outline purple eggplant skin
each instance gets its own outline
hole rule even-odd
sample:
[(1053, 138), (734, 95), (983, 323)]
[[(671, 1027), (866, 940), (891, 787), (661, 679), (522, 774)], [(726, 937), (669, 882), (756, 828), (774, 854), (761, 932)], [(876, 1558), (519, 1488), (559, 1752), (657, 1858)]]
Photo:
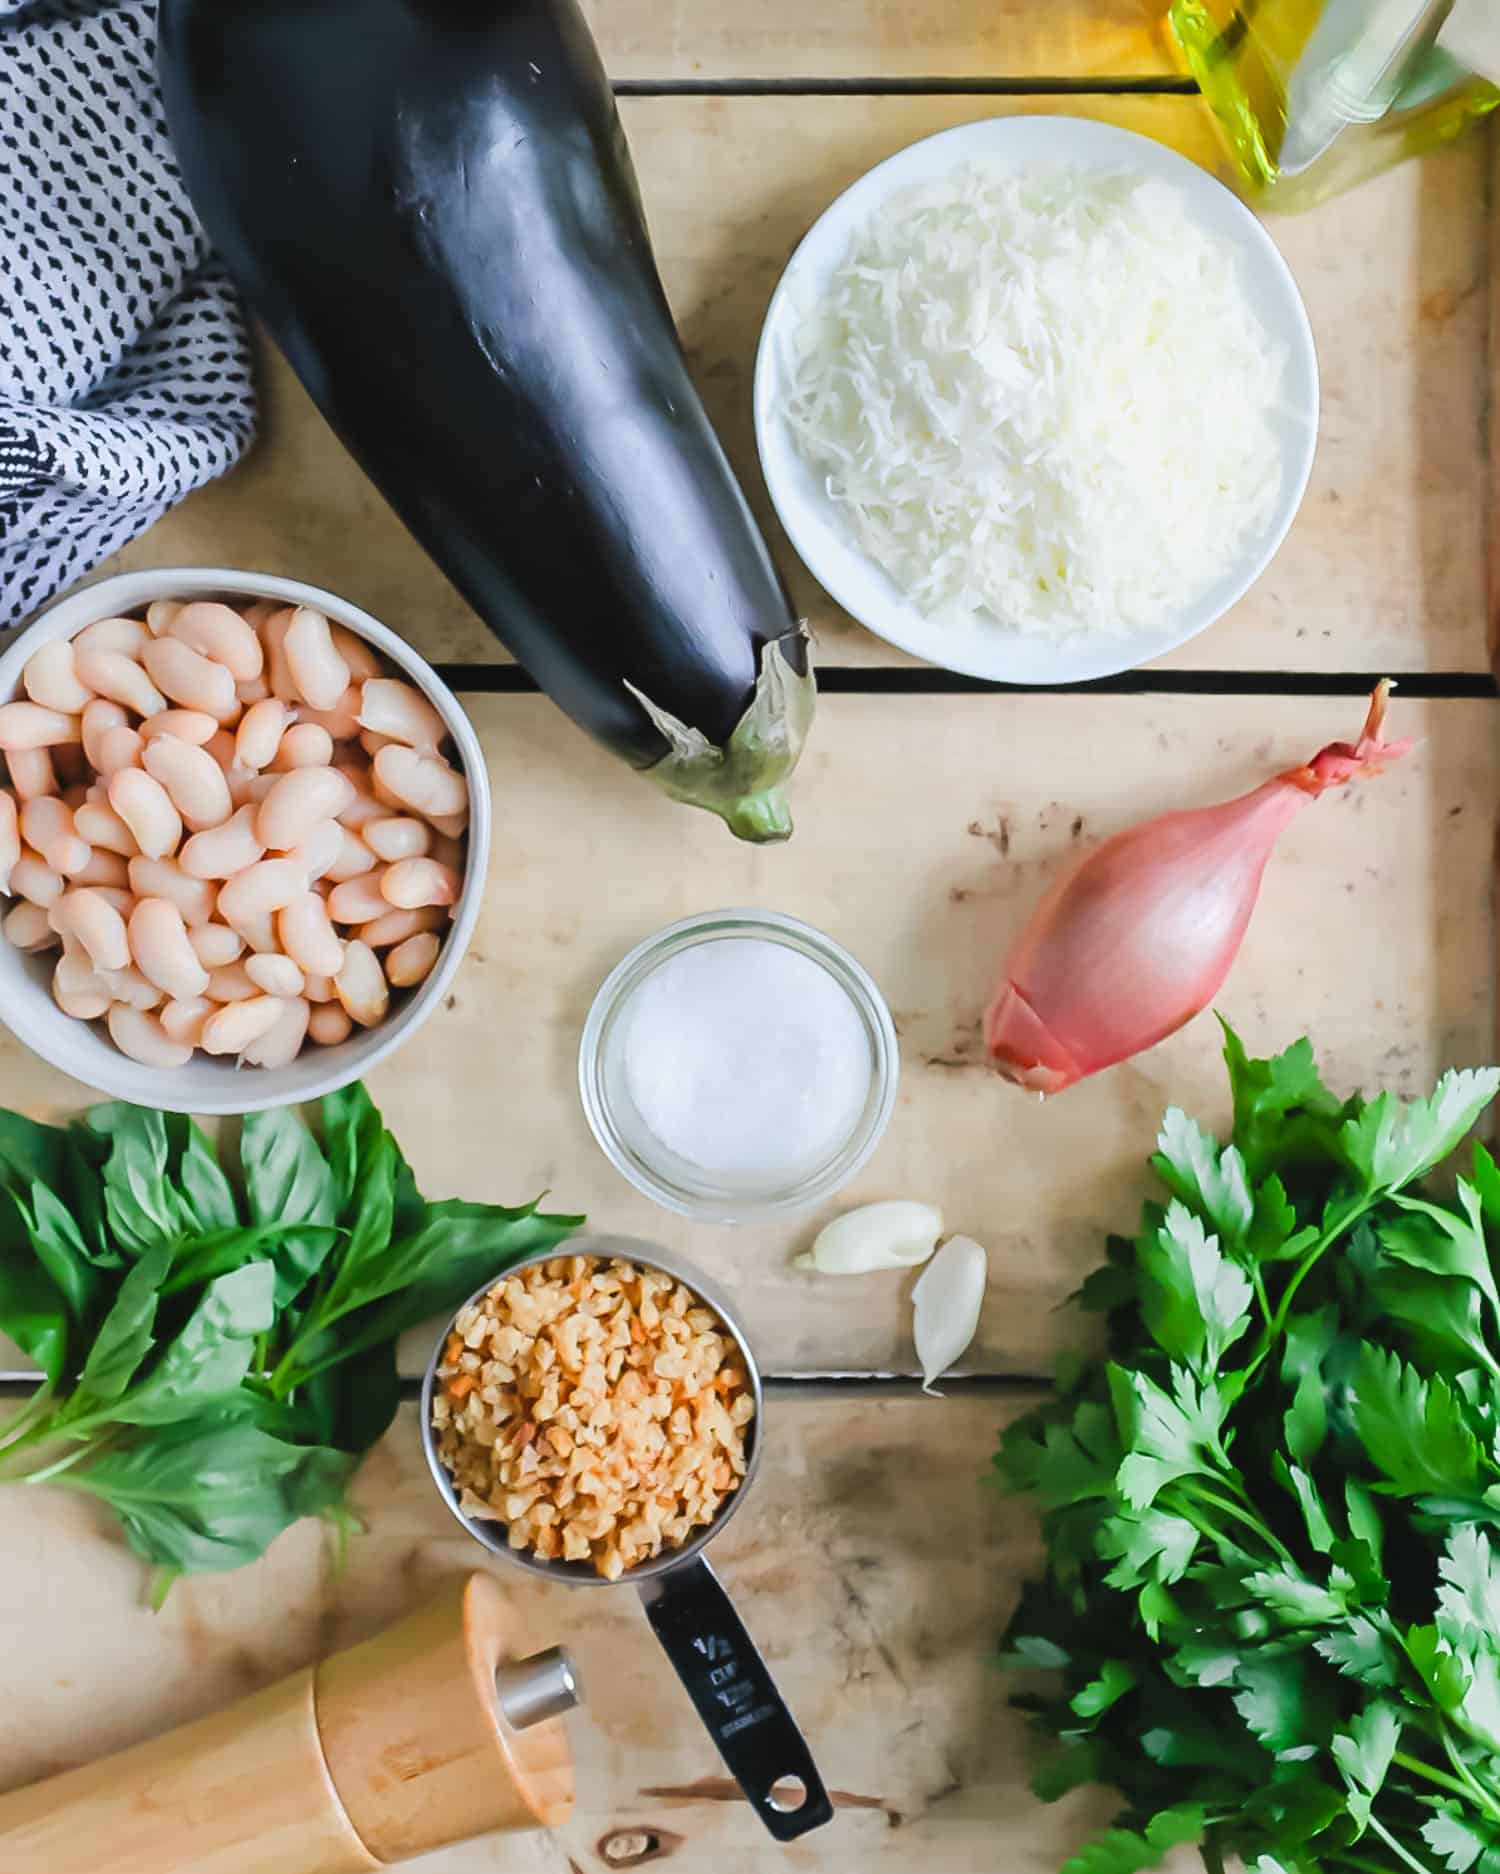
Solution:
[(673, 795), (719, 812), (741, 837), (777, 840), (792, 830), (781, 787), (800, 754), (815, 699), (810, 644), (692, 383), (653, 258), (635, 176), (609, 84), (586, 25), (572, 0), (160, 0), (158, 61), (169, 122), (192, 199), (229, 270), (333, 427), (426, 550), (534, 678), (579, 724)]

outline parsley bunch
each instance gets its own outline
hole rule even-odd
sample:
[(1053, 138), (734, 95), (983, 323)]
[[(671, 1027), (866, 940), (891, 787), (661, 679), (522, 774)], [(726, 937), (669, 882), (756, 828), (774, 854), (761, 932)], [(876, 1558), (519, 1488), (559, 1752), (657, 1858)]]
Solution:
[(1134, 1874), (1191, 1841), (1215, 1874), (1234, 1856), (1255, 1874), (1500, 1874), (1500, 1287), (1500, 1169), (1482, 1146), (1449, 1200), (1421, 1183), (1459, 1144), (1500, 1087), (1500, 1070), (1447, 1074), (1429, 1099), (1338, 1099), (1322, 1085), (1306, 1040), (1271, 1061), (1251, 1060), (1226, 1028), (1234, 1117), (1232, 1142), (1223, 1148), (1178, 1110), (1167, 1112), (1153, 1164), (1168, 1201), (1148, 1203), (1136, 1238), (1115, 1240), (1076, 1300), (1106, 1320), (1108, 1360), (1069, 1361), (1054, 1398), (1006, 1432), (996, 1463), (1006, 1483), (1042, 1508), (1046, 1573), (1026, 1589), (1006, 1639), (1006, 1664), (1056, 1673), (1047, 1693), (1020, 1698), (1037, 1730), (1062, 1744), (1033, 1784), (1048, 1801), (1085, 1782), (1113, 1785), (1126, 1799), (1116, 1827), (1070, 1859), (1066, 1874)]

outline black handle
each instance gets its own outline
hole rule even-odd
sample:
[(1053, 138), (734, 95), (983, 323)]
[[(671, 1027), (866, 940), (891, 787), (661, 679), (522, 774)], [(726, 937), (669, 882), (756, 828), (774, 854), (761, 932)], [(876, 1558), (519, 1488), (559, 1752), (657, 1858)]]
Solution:
[(833, 1807), (808, 1747), (751, 1638), (712, 1569), (699, 1557), (639, 1586), (650, 1623), (730, 1770), (767, 1829), (778, 1841), (789, 1842), (832, 1820)]

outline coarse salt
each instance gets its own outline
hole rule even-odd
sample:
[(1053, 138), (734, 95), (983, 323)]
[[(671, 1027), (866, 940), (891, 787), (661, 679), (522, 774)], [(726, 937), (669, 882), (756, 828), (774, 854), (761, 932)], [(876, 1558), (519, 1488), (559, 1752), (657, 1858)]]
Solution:
[(783, 943), (755, 938), (722, 938), (694, 945), (666, 958), (634, 992), (622, 1013), (623, 1088), (645, 1130), (657, 1144), (707, 1177), (742, 1188), (798, 1180), (815, 1172), (849, 1141), (867, 1107), (874, 1070), (872, 1047), (862, 1016), (841, 984), (819, 963)]

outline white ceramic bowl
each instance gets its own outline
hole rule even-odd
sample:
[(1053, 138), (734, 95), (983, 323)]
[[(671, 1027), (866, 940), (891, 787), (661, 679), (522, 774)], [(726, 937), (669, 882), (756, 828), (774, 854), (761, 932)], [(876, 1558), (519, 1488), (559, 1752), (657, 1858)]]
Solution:
[[(988, 118), (934, 135), (885, 160), (836, 199), (798, 246), (772, 298), (760, 340), (755, 371), (754, 418), (762, 469), (778, 515), (799, 555), (833, 598), (877, 635), (918, 658), (982, 679), (1023, 684), (1069, 683), (1111, 675), (1163, 655), (1205, 630), (1241, 599), (1275, 556), (1301, 504), (1315, 454), (1319, 406), (1318, 370), (1312, 332), (1298, 289), (1282, 256), (1256, 217), (1224, 186), (1192, 162), (1146, 137), (1090, 120), (1050, 115)], [(1267, 331), (1287, 352), (1283, 405), (1277, 421), (1284, 457), (1283, 491), (1273, 514), (1236, 563), (1189, 607), (1144, 635), (1081, 633), (1059, 640), (1016, 632), (986, 618), (939, 626), (928, 619), (861, 548), (801, 455), (782, 414), (796, 363), (795, 336), (807, 312), (823, 297), (856, 234), (891, 195), (973, 163), (1020, 169), (1040, 161), (1159, 178), (1179, 188), (1195, 221), (1242, 250), (1246, 290)]]
[(487, 867), (492, 815), (487, 774), (477, 734), (451, 691), (402, 639), (360, 608), (301, 581), (226, 569), (151, 569), (107, 578), (63, 598), (19, 635), (0, 658), (0, 702), (17, 697), (26, 660), (44, 643), (74, 635), (99, 618), (136, 614), (157, 598), (273, 599), (315, 607), (372, 644), (426, 696), (444, 719), (469, 787), (471, 803), (465, 880), (438, 962), (424, 983), (403, 1000), (397, 996), (388, 1020), (333, 1047), (310, 1045), (286, 1068), (237, 1067), (230, 1061), (198, 1054), (182, 1069), (166, 1070), (139, 1065), (116, 1049), (101, 1026), (64, 1016), (49, 993), (54, 956), (29, 956), (0, 939), (0, 1018), (23, 1043), (58, 1069), (114, 1098), (169, 1110), (207, 1115), (246, 1113), (319, 1098), (368, 1073), (413, 1034), (441, 1002), (465, 952), (478, 917)]

